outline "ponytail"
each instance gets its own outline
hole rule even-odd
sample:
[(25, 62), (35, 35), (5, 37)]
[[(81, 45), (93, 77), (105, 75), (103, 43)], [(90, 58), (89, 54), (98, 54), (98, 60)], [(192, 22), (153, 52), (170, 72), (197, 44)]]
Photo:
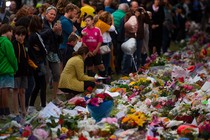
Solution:
[(72, 54), (72, 56), (80, 55), (87, 54), (89, 53), (89, 49), (87, 47), (83, 46), (81, 47), (77, 50), (77, 51)]

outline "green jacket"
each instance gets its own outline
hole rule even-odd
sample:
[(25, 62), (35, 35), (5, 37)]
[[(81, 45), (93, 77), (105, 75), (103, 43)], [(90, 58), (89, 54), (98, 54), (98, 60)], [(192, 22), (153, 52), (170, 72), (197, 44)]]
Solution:
[(114, 20), (114, 24), (117, 29), (120, 27), (121, 22), (124, 17), (126, 13), (122, 10), (119, 9), (117, 10), (113, 13), (112, 13)]
[(11, 42), (7, 37), (1, 36), (0, 39), (0, 75), (9, 75), (13, 76), (18, 69), (18, 63), (15, 55), (13, 46)]

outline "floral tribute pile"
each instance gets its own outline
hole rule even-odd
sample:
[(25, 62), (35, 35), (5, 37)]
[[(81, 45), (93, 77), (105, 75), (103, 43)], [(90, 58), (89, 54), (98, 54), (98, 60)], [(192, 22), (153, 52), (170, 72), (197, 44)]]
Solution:
[[(14, 121), (5, 125), (0, 131), (1, 137), (19, 139), (43, 140), (47, 139), (60, 140), (64, 139), (79, 140), (130, 140), (134, 139), (143, 140), (152, 140), (187, 139), (191, 140), (196, 139), (202, 139), (206, 140), (210, 138), (210, 44), (207, 35), (202, 32), (198, 32), (189, 39), (185, 41), (186, 46), (179, 49), (179, 51), (173, 53), (171, 52), (159, 57), (155, 53), (147, 60), (147, 64), (136, 73), (132, 73), (126, 77), (122, 77), (118, 80), (112, 81), (111, 85), (104, 85), (102, 88), (94, 89), (89, 88), (85, 93), (66, 102), (65, 106), (57, 108), (57, 112), (50, 116), (37, 114), (28, 120), (23, 124), (19, 124)], [(106, 105), (102, 109), (99, 107), (110, 101), (109, 107)], [(96, 118), (102, 114), (104, 115), (100, 118)], [(93, 110), (98, 110), (98, 114)], [(106, 112), (109, 108), (111, 111)], [(92, 110), (95, 114), (90, 113)]]

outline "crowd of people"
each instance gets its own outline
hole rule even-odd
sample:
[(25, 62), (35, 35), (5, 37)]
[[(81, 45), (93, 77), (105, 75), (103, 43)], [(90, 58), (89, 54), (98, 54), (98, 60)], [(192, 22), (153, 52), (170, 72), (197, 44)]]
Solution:
[[(1, 2), (0, 27), (0, 110), (0, 115), (8, 115), (17, 120), (36, 110), (35, 103), (37, 97), (39, 94), (42, 108), (46, 107), (46, 94), (47, 86), (52, 87), (52, 97), (51, 101), (57, 105), (64, 103), (56, 95), (62, 92), (67, 93), (67, 99), (71, 98), (77, 94), (85, 91), (89, 86), (94, 87), (97, 80), (96, 73), (103, 77), (111, 76), (113, 73), (126, 75), (137, 70), (134, 67), (138, 69), (146, 63), (146, 57), (156, 52), (159, 56), (168, 51), (171, 41), (179, 42), (187, 37), (185, 25), (187, 21), (193, 21), (200, 24), (203, 28), (201, 29), (206, 29), (210, 23), (210, 3), (206, 0), (183, 0), (179, 1), (171, 0), (157, 0), (125, 1), (109, 0), (95, 1), (83, 0), (78, 4), (74, 4), (69, 0), (58, 0), (56, 3), (44, 2), (36, 6), (22, 5), (19, 10), (16, 7), (16, 1), (12, 1), (9, 8), (5, 6), (5, 1)], [(128, 40), (133, 37), (136, 41), (136, 51), (131, 55), (122, 51), (121, 45)], [(104, 45), (108, 46), (110, 50), (109, 52), (102, 54), (99, 48)], [(79, 49), (75, 46), (82, 44)], [(9, 102), (13, 105), (9, 108)], [(103, 80), (104, 84), (107, 81)]]

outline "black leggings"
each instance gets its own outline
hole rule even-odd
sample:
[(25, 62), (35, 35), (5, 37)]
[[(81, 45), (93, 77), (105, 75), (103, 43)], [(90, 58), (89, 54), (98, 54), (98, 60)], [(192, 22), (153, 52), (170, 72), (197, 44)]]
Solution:
[(40, 94), (41, 106), (44, 107), (46, 106), (46, 82), (45, 75), (38, 75), (38, 73), (36, 70), (34, 73), (35, 85), (35, 87), (32, 93), (30, 101), (30, 106), (34, 106), (34, 105), (36, 98), (37, 97), (39, 92), (40, 92)]
[[(75, 95), (81, 93), (81, 92), (76, 91), (66, 88), (59, 88), (62, 92), (69, 93), (71, 93)], [(95, 83), (90, 81), (84, 81), (84, 90), (87, 90), (88, 87), (90, 87), (94, 88), (95, 87)]]

